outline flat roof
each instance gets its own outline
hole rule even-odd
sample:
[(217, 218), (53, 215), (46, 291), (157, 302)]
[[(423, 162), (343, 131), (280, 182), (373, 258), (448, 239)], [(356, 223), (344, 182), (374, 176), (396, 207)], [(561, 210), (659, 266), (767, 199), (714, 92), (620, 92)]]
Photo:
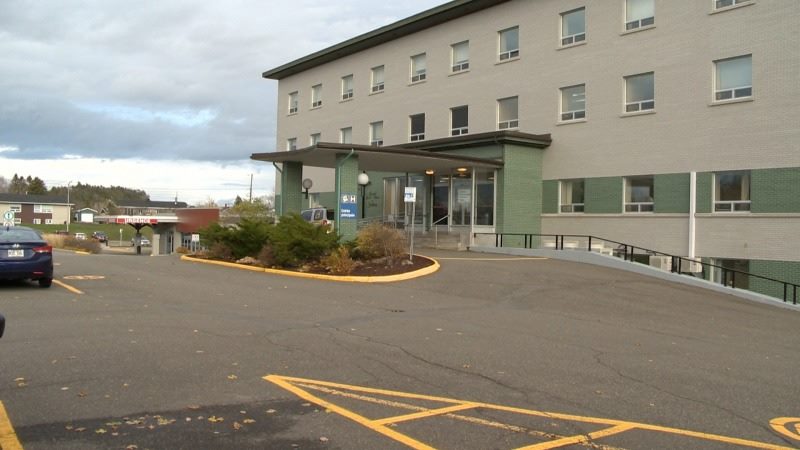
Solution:
[(367, 49), (473, 13), (511, 0), (454, 0), (393, 23), (358, 36), (262, 73), (263, 78), (278, 80)]

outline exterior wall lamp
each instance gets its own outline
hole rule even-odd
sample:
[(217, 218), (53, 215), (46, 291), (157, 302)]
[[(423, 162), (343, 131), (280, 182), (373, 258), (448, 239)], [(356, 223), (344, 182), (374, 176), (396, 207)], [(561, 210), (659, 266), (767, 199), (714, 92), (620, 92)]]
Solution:
[(309, 191), (313, 185), (313, 181), (309, 178), (306, 178), (302, 180), (302, 186), (305, 192), (305, 199), (309, 199)]
[(361, 193), (362, 205), (361, 210), (362, 214), (362, 219), (366, 218), (365, 217), (365, 211), (366, 207), (365, 198), (365, 193), (366, 187), (370, 182), (368, 174), (364, 171), (358, 175), (357, 182), (361, 189)]

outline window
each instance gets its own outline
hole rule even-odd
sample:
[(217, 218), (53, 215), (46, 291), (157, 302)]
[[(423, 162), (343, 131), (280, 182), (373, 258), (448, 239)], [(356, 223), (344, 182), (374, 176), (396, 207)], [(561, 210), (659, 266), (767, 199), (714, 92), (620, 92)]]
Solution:
[(561, 14), (561, 45), (566, 46), (585, 41), (586, 36), (585, 29), (585, 7), (567, 12)]
[(348, 127), (340, 129), (340, 142), (344, 144), (348, 144), (352, 143), (352, 127)]
[(625, 77), (625, 112), (633, 112), (653, 110), (655, 108), (654, 95), (654, 72)]
[(353, 98), (353, 91), (354, 93), (353, 84), (353, 74), (342, 77), (341, 84), (341, 88), (342, 100), (348, 100)]
[(53, 209), (52, 205), (34, 204), (33, 211), (35, 213), (52, 213)]
[(10, 210), (11, 211), (17, 213), (22, 211), (22, 208), (20, 204), (12, 204), (9, 206)]
[(560, 191), (560, 213), (577, 213), (584, 212), (584, 187), (585, 183), (583, 179), (578, 180), (569, 180), (561, 182)]
[(383, 121), (375, 122), (370, 124), (370, 144), (373, 146), (383, 146)]
[(384, 66), (379, 66), (371, 69), (371, 92), (374, 93), (380, 92), (384, 90)]
[(41, 224), (41, 219), (37, 218), (34, 218), (33, 220), (33, 224)]
[(321, 134), (319, 133), (315, 133), (310, 135), (310, 145), (313, 146), (319, 143), (321, 138)]
[(413, 142), (420, 141), (425, 139), (425, 114), (410, 115), (410, 141)]
[(416, 55), (411, 57), (411, 82), (414, 83), (426, 80), (426, 54), (422, 54)]
[(752, 85), (752, 55), (738, 57), (715, 61), (715, 101), (723, 101), (751, 97), (753, 92)]
[(46, 218), (45, 220), (45, 224), (49, 225), (53, 223), (52, 219), (50, 218)]
[(634, 30), (643, 27), (654, 25), (654, 0), (626, 0), (626, 19), (625, 30)]
[(14, 224), (16, 225), (20, 225), (22, 222), (21, 218), (14, 218)]
[(561, 88), (561, 121), (570, 121), (574, 120), (585, 119), (586, 115), (585, 85), (578, 85), (569, 87)]
[(295, 138), (289, 138), (291, 139), (287, 139), (287, 150), (291, 151), (292, 150), (296, 150), (297, 148), (297, 139)]
[(469, 69), (469, 40), (451, 45), (452, 60), (451, 61), (451, 71), (454, 73), (460, 72)]
[(748, 3), (752, 1), (753, 0), (714, 0), (715, 4), (715, 9), (720, 9), (741, 4)]
[(507, 29), (499, 32), (499, 60), (503, 61), (519, 57), (519, 30), (518, 26), (513, 28)]
[(298, 92), (293, 92), (289, 94), (288, 105), (288, 114), (296, 114), (298, 111)]
[(468, 134), (469, 121), (468, 120), (468, 106), (461, 106), (459, 107), (451, 108), (451, 136), (456, 136)]
[(519, 124), (518, 115), (518, 97), (512, 97), (498, 100), (498, 129), (500, 130), (518, 128)]
[(739, 171), (737, 172), (723, 172), (715, 174), (714, 209), (715, 212), (745, 212), (750, 211), (751, 207), (750, 192), (750, 175), (749, 171)]
[(322, 107), (322, 101), (321, 97), (322, 91), (322, 86), (323, 85), (319, 84), (312, 87), (312, 94), (311, 96), (312, 108)]
[(638, 176), (636, 177), (629, 177), (625, 178), (625, 212), (631, 213), (654, 212), (654, 176)]

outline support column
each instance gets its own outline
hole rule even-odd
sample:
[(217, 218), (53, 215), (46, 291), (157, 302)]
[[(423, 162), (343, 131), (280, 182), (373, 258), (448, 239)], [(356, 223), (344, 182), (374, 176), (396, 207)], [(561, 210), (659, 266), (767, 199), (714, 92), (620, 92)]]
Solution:
[(304, 195), (302, 187), (302, 177), (303, 167), (302, 163), (296, 162), (287, 162), (283, 164), (280, 201), (281, 201), (281, 214), (298, 213), (302, 210)]
[[(359, 173), (358, 160), (358, 156), (351, 152), (347, 154), (338, 154), (336, 160), (337, 164), (336, 171), (336, 230), (343, 241), (355, 239), (357, 235), (357, 221), (360, 213), (357, 211), (359, 194), (359, 187), (357, 182), (357, 178)], [(353, 206), (349, 212), (354, 217), (342, 217), (342, 205), (343, 201), (347, 196), (351, 196)]]

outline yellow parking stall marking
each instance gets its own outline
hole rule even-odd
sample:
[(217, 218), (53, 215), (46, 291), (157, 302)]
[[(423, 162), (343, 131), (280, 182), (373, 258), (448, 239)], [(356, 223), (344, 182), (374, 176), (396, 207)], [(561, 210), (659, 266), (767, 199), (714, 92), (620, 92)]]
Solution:
[(770, 421), (770, 426), (777, 432), (792, 439), (800, 441), (800, 418), (784, 417), (776, 418)]
[[(662, 433), (753, 448), (776, 450), (789, 450), (790, 447), (738, 438), (635, 422), (532, 410), (486, 403), (466, 401), (449, 398), (417, 394), (277, 375), (268, 375), (263, 378), (306, 400), (339, 414), (368, 428), (415, 449), (428, 449), (433, 447), (418, 440), (389, 428), (385, 425), (441, 416), (526, 434), (550, 440), (519, 448), (525, 450), (538, 449), (551, 449), (574, 445), (610, 450), (615, 448), (594, 442), (600, 439), (634, 430)], [(603, 425), (608, 427), (583, 435), (563, 436), (487, 420), (453, 413), (476, 408), (500, 411), (557, 420)], [(317, 390), (333, 396), (339, 396), (416, 411), (414, 413), (379, 419), (371, 419), (311, 394), (308, 390)], [(772, 421), (771, 425), (785, 436), (793, 437), (789, 427), (800, 423), (800, 419), (780, 418)], [(431, 408), (373, 397), (364, 394), (432, 402), (444, 403), (450, 406)]]
[(431, 410), (426, 410), (411, 414), (386, 418), (374, 421), (372, 422), (379, 424), (395, 424), (400, 422), (432, 417), (438, 415), (442, 415), (454, 412), (475, 408), (478, 404), (467, 403), (459, 405), (455, 405), (443, 408)]
[(5, 450), (22, 450), (23, 448), (18, 439), (2, 402), (0, 402), (0, 449)]
[(58, 280), (54, 279), (52, 282), (57, 285), (64, 288), (65, 289), (76, 294), (81, 295), (85, 293), (76, 288), (69, 285)]

